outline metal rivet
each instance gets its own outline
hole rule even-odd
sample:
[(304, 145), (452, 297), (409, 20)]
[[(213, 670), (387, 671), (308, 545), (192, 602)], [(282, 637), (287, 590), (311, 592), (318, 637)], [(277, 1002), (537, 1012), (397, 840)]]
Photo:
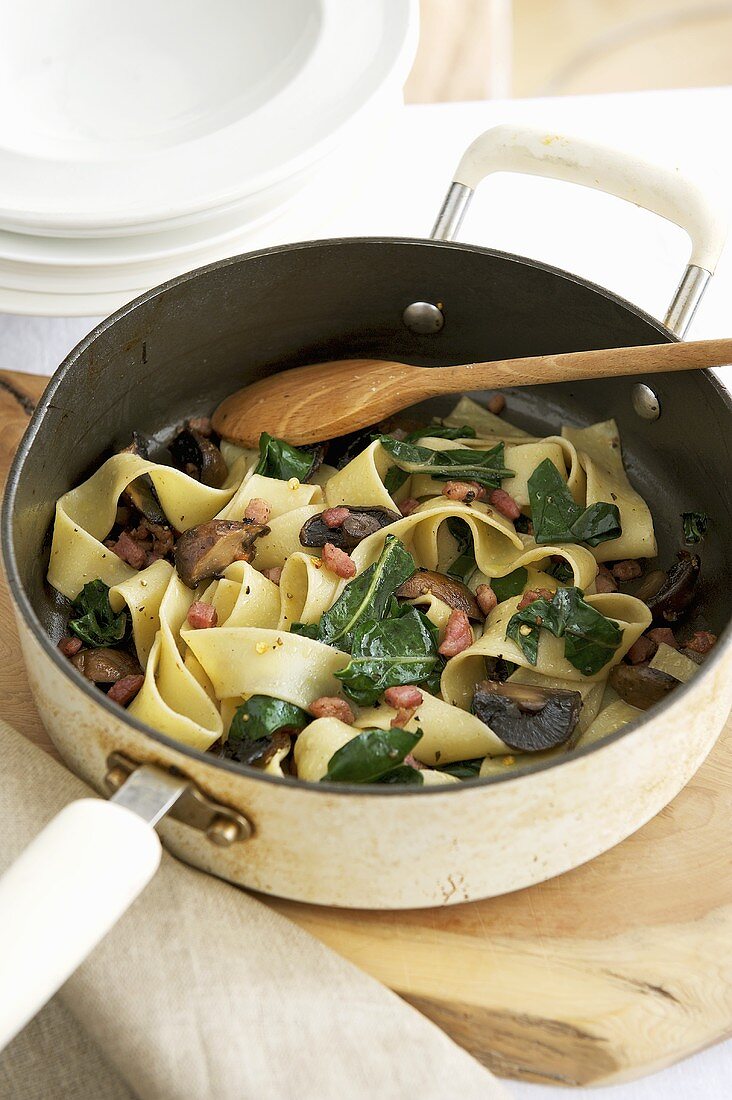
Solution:
[(228, 847), (239, 839), (240, 833), (239, 825), (234, 821), (221, 816), (217, 816), (206, 830), (206, 835), (211, 842), (220, 847)]
[(402, 319), (407, 328), (417, 334), (432, 334), (441, 330), (445, 320), (441, 308), (433, 303), (418, 301), (407, 306), (403, 312)]
[(638, 383), (633, 386), (631, 397), (633, 408), (637, 415), (643, 419), (650, 421), (656, 420), (660, 417), (661, 411), (660, 401), (657, 395), (648, 385), (642, 383)]
[(110, 789), (114, 792), (120, 789), (125, 782), (129, 778), (129, 774), (122, 766), (115, 766), (110, 769), (105, 778), (106, 783)]

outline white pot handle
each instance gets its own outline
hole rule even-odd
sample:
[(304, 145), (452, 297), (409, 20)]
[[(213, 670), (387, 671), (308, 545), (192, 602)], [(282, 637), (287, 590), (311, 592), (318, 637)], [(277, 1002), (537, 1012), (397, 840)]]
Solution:
[[(68, 978), (118, 920), (151, 879), (160, 863), (161, 845), (153, 825), (185, 789), (186, 781), (169, 781), (158, 788), (158, 806), (132, 809), (99, 799), (85, 799), (68, 804), (31, 843), (0, 879), (0, 1028), (0, 1050), (22, 1029)], [(159, 769), (140, 768), (140, 772), (150, 771), (167, 778)]]
[(433, 239), (451, 240), (458, 231), (476, 187), (487, 175), (497, 172), (509, 172), (554, 178), (609, 193), (652, 211), (683, 228), (691, 238), (691, 253), (686, 270), (665, 318), (665, 325), (681, 336), (690, 322), (717, 263), (726, 238), (726, 219), (695, 185), (671, 169), (637, 158), (617, 149), (574, 137), (552, 133), (533, 127), (503, 125), (487, 130), (474, 141), (462, 157), (432, 233)]

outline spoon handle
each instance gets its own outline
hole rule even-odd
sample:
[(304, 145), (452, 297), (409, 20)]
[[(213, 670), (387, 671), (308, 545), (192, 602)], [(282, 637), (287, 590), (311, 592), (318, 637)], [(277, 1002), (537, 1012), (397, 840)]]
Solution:
[(691, 342), (673, 342), (655, 345), (552, 354), (485, 363), (477, 363), (441, 368), (424, 368), (421, 376), (431, 395), (453, 393), (461, 389), (472, 390), (484, 387), (499, 388), (515, 385), (534, 385), (578, 380), (716, 367), (732, 364), (732, 338), (721, 338)]

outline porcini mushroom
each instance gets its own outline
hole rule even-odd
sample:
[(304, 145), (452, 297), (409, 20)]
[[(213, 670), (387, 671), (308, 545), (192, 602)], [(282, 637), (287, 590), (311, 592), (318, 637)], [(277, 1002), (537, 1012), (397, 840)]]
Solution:
[[(158, 526), (167, 527), (169, 522), (163, 510), (151, 479), (148, 474), (143, 474), (129, 483), (121, 496), (132, 504), (145, 519)], [(138, 432), (133, 432), (131, 443), (119, 453), (133, 454), (148, 461), (148, 443)]]
[(580, 716), (582, 698), (579, 692), (541, 688), (529, 685), (484, 681), (477, 686), (472, 705), (473, 713), (493, 731), (509, 748), (522, 753), (539, 752), (565, 743), (569, 747)]
[(645, 710), (659, 702), (678, 686), (680, 681), (665, 673), (646, 664), (631, 665), (622, 663), (613, 668), (609, 677), (609, 682), (625, 702), (634, 707)]
[(269, 533), (269, 527), (249, 521), (212, 520), (191, 528), (182, 534), (175, 546), (175, 567), (182, 581), (189, 587), (194, 588), (204, 579), (220, 575), (231, 564), (237, 560), (252, 561), (255, 553), (254, 544), (257, 538)]
[(683, 551), (678, 556), (678, 560), (669, 570), (665, 581), (655, 594), (647, 599), (646, 603), (656, 621), (671, 623), (680, 619), (694, 598), (696, 587), (699, 580), (701, 564), (699, 556)]
[(85, 677), (95, 683), (108, 684), (114, 683), (127, 676), (141, 675), (142, 670), (136, 658), (124, 650), (102, 647), (91, 649), (84, 649), (71, 658), (72, 663)]
[(302, 526), (299, 537), (301, 544), (306, 547), (323, 547), (326, 543), (330, 543), (340, 549), (349, 551), (356, 547), (363, 539), (383, 528), (403, 518), (400, 514), (384, 507), (351, 505), (345, 505), (348, 514), (337, 528), (330, 527), (323, 521), (323, 512), (313, 516)]
[(203, 484), (217, 489), (223, 485), (228, 474), (228, 468), (219, 448), (211, 439), (191, 427), (184, 427), (176, 435), (168, 446), (174, 465), (179, 469), (195, 477)]
[(431, 594), (455, 610), (464, 611), (471, 620), (481, 621), (485, 618), (471, 590), (462, 582), (445, 574), (425, 569), (418, 569), (394, 591), (397, 599), (413, 600)]

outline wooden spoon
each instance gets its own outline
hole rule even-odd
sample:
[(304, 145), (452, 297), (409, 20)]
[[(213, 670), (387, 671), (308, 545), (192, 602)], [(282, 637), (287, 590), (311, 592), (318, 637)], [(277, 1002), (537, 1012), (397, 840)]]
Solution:
[(228, 396), (213, 413), (213, 428), (223, 437), (245, 447), (256, 447), (262, 430), (295, 445), (312, 443), (344, 435), (373, 424), (426, 398), (476, 390), (704, 368), (732, 364), (732, 339), (722, 339), (574, 352), (435, 368), (427, 368), (380, 360), (340, 360), (303, 366), (270, 375)]

